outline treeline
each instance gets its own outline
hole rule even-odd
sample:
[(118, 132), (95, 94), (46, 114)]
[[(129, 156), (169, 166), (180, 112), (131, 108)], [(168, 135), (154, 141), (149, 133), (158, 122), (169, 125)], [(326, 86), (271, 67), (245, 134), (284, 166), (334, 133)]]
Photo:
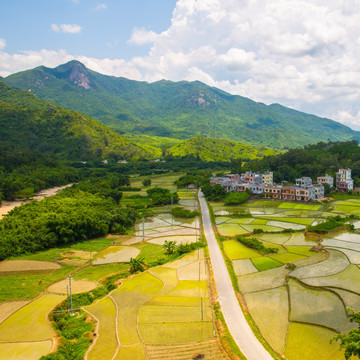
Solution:
[(360, 186), (360, 148), (357, 141), (337, 142), (330, 142), (322, 142), (312, 145), (308, 145), (301, 149), (291, 149), (287, 152), (281, 155), (264, 157), (262, 160), (253, 160), (246, 164), (242, 170), (261, 171), (269, 170), (274, 172), (274, 181), (279, 182), (283, 180), (294, 182), (297, 177), (308, 176), (315, 180), (317, 176), (328, 174), (334, 176), (339, 168), (351, 168), (353, 177), (355, 181), (355, 186)]
[(133, 226), (137, 218), (137, 211), (131, 208), (118, 206), (110, 196), (106, 198), (76, 189), (72, 189), (56, 196), (39, 201), (34, 201), (14, 209), (0, 221), (0, 231), (1, 235), (0, 248), (0, 260), (26, 253), (31, 253), (66, 244), (112, 233), (125, 234), (127, 229)]

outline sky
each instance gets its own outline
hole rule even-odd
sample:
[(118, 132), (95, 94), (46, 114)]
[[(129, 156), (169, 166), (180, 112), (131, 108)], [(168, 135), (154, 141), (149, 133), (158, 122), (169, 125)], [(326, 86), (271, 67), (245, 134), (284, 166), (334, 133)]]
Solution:
[(88, 68), (104, 74), (151, 82), (163, 79), (175, 81), (186, 80), (190, 81), (199, 80), (211, 86), (267, 104), (278, 103), (302, 111), (338, 121), (356, 130), (360, 129), (360, 0), (140, 0), (0, 0), (0, 77), (42, 65), (55, 67), (73, 59), (83, 62)]

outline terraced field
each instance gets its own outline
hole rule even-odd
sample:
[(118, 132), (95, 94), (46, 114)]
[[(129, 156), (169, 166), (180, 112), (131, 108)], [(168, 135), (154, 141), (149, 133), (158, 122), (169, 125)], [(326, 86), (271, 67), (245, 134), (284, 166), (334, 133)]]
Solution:
[(197, 354), (202, 354), (208, 359), (226, 359), (215, 335), (213, 325), (211, 308), (208, 296), (204, 255), (203, 250), (199, 250), (164, 266), (153, 268), (130, 279), (124, 281), (120, 288), (112, 292), (109, 296), (90, 306), (86, 307), (87, 311), (98, 320), (98, 335), (87, 355), (87, 359), (98, 359), (100, 355), (102, 359), (190, 359)]
[[(238, 207), (229, 207), (221, 203), (214, 203), (213, 206), (218, 232), (229, 237), (223, 242), (225, 254), (232, 260), (234, 271), (238, 279), (239, 288), (250, 312), (261, 333), (276, 352), (284, 355), (289, 360), (345, 359), (337, 343), (329, 343), (337, 334), (349, 331), (355, 325), (348, 321), (345, 309), (346, 305), (360, 310), (360, 233), (341, 233), (323, 238), (324, 251), (317, 253), (310, 250), (316, 243), (313, 239), (305, 237), (304, 232), (286, 233), (277, 233), (285, 229), (301, 230), (307, 225), (325, 221), (326, 216), (360, 214), (360, 202), (356, 200), (343, 200), (324, 205), (301, 204), (264, 201), (250, 201)], [(259, 239), (267, 247), (277, 247), (278, 254), (263, 255), (256, 251), (245, 247), (230, 236), (242, 234), (247, 230), (252, 230), (249, 226), (269, 232), (253, 236)], [(286, 267), (289, 263), (294, 264), (296, 268), (291, 270)]]

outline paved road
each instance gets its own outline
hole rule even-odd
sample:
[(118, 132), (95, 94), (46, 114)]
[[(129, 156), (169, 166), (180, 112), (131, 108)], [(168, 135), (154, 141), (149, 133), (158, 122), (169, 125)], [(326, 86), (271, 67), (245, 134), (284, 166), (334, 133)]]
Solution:
[(210, 219), (209, 210), (203, 195), (200, 190), (199, 197), (201, 207), (204, 231), (208, 244), (209, 252), (211, 261), (217, 290), (219, 297), (222, 312), (230, 332), (241, 351), (248, 360), (273, 360), (272, 356), (267, 352), (263, 346), (254, 335), (245, 318), (235, 294), (221, 251), (217, 243)]

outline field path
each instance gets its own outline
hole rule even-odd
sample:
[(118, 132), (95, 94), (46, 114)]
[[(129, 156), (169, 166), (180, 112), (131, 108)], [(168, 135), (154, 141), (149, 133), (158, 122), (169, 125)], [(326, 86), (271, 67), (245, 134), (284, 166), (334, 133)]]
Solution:
[(204, 231), (208, 244), (209, 252), (215, 280), (216, 287), (219, 297), (222, 312), (230, 332), (241, 351), (248, 360), (273, 360), (272, 356), (268, 353), (253, 333), (247, 322), (237, 299), (223, 258), (215, 237), (210, 217), (209, 210), (201, 190), (199, 193), (199, 199), (201, 207)]

